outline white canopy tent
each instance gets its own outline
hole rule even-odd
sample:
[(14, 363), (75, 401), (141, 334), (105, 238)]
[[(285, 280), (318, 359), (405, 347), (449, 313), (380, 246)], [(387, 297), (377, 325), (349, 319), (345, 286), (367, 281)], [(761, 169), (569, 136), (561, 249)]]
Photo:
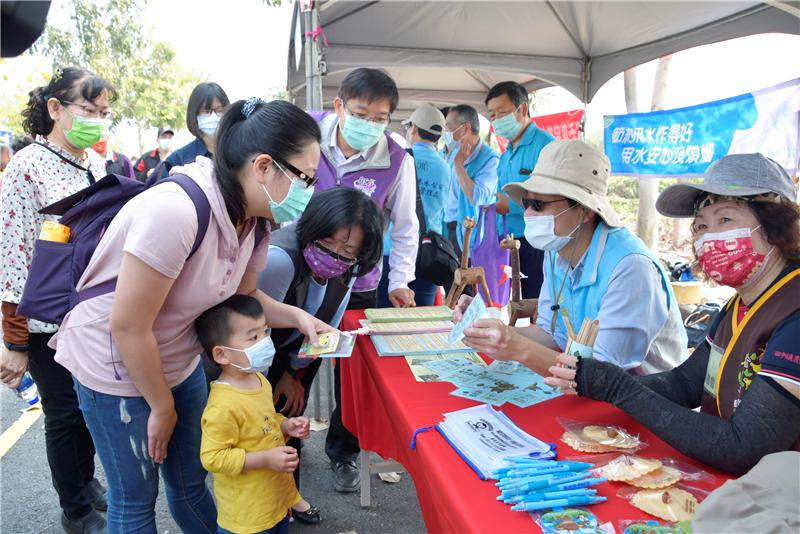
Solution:
[[(771, 0), (766, 3), (747, 1), (594, 1), (582, 2), (548, 1), (515, 2), (503, 1), (368, 1), (322, 0), (313, 19), (304, 17), (300, 0), (296, 4), (288, 62), (288, 90), (299, 106), (307, 105), (307, 79), (318, 96), (309, 103), (319, 108), (319, 93), (324, 106), (329, 108), (341, 81), (348, 72), (360, 66), (386, 69), (399, 86), (401, 104), (397, 116), (404, 116), (423, 102), (444, 105), (467, 103), (483, 111), (485, 94), (495, 82), (514, 79), (531, 90), (558, 84), (587, 104), (603, 84), (626, 69), (687, 48), (759, 33), (800, 33), (800, 1)], [(305, 54), (294, 55), (307, 30), (311, 32), (320, 25), (329, 44), (323, 45), (321, 32), (314, 47), (309, 39)], [(313, 60), (307, 73), (305, 66), (305, 55), (321, 53), (322, 64), (315, 74)]]

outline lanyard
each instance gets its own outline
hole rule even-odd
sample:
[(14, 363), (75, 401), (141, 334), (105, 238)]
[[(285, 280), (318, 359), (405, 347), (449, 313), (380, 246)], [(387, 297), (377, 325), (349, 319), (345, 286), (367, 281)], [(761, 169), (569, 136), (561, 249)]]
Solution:
[[(550, 325), (550, 330), (551, 336), (554, 336), (558, 311), (561, 307), (559, 303), (561, 298), (566, 281), (573, 268), (571, 264), (574, 258), (578, 240), (584, 225), (582, 221), (578, 228), (577, 234), (574, 238), (567, 269), (565, 270), (564, 277), (556, 295), (555, 289), (554, 278), (556, 263), (555, 257), (558, 252), (550, 252), (551, 274), (550, 280), (551, 284), (551, 309), (552, 313)], [(570, 325), (568, 316), (562, 310), (562, 317), (568, 330), (568, 334), (572, 329)]]
[(90, 185), (95, 183), (95, 179), (91, 171), (68, 158), (61, 154), (59, 152), (43, 143), (36, 141), (34, 143), (41, 146), (54, 154), (64, 161), (73, 166), (87, 173), (87, 177), (89, 181)]

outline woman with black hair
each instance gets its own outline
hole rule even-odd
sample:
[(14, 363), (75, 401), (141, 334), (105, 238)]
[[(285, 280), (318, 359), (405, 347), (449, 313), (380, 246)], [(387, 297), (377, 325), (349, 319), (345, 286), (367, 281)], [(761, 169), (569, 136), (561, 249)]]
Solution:
[[(297, 223), (283, 228), (273, 234), (266, 268), (259, 277), (259, 288), (274, 299), (289, 305), (300, 307), (320, 320), (335, 327), (339, 324), (350, 298), (351, 290), (357, 276), (370, 271), (382, 258), (383, 217), (374, 201), (358, 190), (347, 188), (337, 188), (320, 192), (313, 197), (303, 215)], [(322, 360), (300, 359), (297, 354), (303, 339), (302, 331), (284, 328), (271, 331), (277, 354), (268, 373), (268, 379), (273, 386), (276, 408), (288, 417), (298, 416), (304, 413), (311, 386)], [(319, 510), (302, 501), (294, 508), (294, 516), (304, 522), (319, 523)], [(290, 445), (300, 450), (300, 440), (290, 440)], [(299, 485), (299, 468), (295, 473)]]
[(223, 113), (230, 104), (229, 98), (221, 86), (213, 82), (199, 83), (193, 90), (189, 98), (186, 117), (186, 127), (196, 137), (192, 142), (176, 150), (165, 159), (169, 167), (193, 163), (198, 156), (213, 157), (216, 137), (216, 131)]
[[(210, 205), (210, 220), (199, 222), (193, 198), (177, 183), (165, 182), (143, 192), (125, 204), (107, 229), (79, 283), (78, 292), (116, 279), (115, 291), (82, 301), (66, 316), (58, 336), (56, 360), (72, 372), (81, 406), (107, 475), (109, 487), (108, 526), (110, 533), (156, 532), (154, 508), (161, 474), (164, 478), (167, 499), (173, 518), (184, 533), (216, 532), (216, 508), (205, 483), (206, 473), (200, 462), (201, 417), (207, 398), (206, 381), (199, 355), (202, 350), (192, 324), (201, 313), (237, 293), (252, 295), (262, 304), (269, 326), (297, 328), (316, 342), (318, 333), (332, 328), (302, 310), (274, 301), (257, 288), (257, 278), (265, 265), (269, 234), (267, 222), (284, 223), (299, 217), (311, 197), (320, 155), (320, 132), (313, 119), (289, 102), (252, 99), (231, 104), (217, 129), (214, 161), (199, 156), (194, 163), (171, 169), (195, 182)], [(189, 257), (199, 231), (206, 230), (195, 253)]]
[(70, 373), (54, 361), (54, 352), (47, 344), (59, 326), (17, 316), (16, 312), (27, 278), (35, 242), (45, 221), (58, 218), (39, 214), (40, 209), (81, 190), (105, 175), (105, 162), (95, 152), (87, 149), (99, 141), (111, 122), (110, 106), (116, 98), (116, 93), (109, 83), (88, 70), (76, 67), (67, 67), (56, 71), (48, 84), (31, 90), (27, 106), (23, 113), (25, 130), (35, 137), (35, 141), (15, 154), (4, 177), (0, 203), (2, 265), (0, 269), (0, 285), (2, 289), (2, 327), (4, 344), (0, 361), (0, 378), (9, 388), (15, 388), (27, 369), (37, 384), (44, 412), (47, 455), (53, 483), (62, 508), (61, 523), (67, 532), (100, 532), (105, 526), (105, 520), (95, 510), (106, 510), (105, 491), (94, 478), (94, 445), (79, 408)]

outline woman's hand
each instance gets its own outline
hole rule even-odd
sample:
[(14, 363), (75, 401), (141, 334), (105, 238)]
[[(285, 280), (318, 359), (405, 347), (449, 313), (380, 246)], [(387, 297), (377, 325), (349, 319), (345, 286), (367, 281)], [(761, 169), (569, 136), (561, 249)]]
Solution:
[(318, 334), (331, 331), (336, 331), (336, 329), (324, 322), (318, 319), (307, 312), (299, 308), (294, 308), (296, 321), (295, 327), (309, 339), (310, 343), (314, 346), (318, 346)]
[(566, 353), (562, 353), (557, 356), (557, 365), (552, 366), (548, 369), (552, 376), (545, 378), (545, 383), (551, 386), (560, 388), (563, 393), (570, 394), (577, 394), (576, 390), (577, 384), (575, 381), (576, 376), (577, 358)]
[(305, 391), (301, 382), (293, 377), (285, 371), (275, 386), (274, 393), (274, 404), (278, 402), (281, 395), (286, 399), (281, 413), (289, 417), (301, 414), (305, 406)]
[(462, 318), (464, 313), (474, 298), (466, 294), (462, 294), (459, 299), (454, 309), (454, 322), (459, 322)]
[(151, 410), (147, 425), (148, 447), (148, 452), (150, 456), (155, 463), (161, 464), (167, 456), (167, 448), (177, 421), (177, 415), (173, 407), (163, 410)]
[(464, 344), (497, 360), (507, 360), (518, 359), (522, 351), (522, 343), (521, 336), (510, 327), (498, 319), (479, 319), (464, 331)]
[(28, 367), (28, 353), (10, 350), (5, 346), (3, 346), (0, 358), (0, 381), (9, 388), (14, 389), (19, 386), (21, 379)]

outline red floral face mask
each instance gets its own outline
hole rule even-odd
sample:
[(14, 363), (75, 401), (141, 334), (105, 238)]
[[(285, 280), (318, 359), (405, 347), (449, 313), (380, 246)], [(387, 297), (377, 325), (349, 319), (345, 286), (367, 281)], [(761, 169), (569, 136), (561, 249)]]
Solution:
[(741, 228), (719, 233), (707, 233), (695, 241), (694, 245), (696, 254), (701, 267), (704, 272), (718, 283), (731, 287), (737, 288), (748, 282), (762, 267), (766, 259), (766, 255), (758, 253), (754, 250), (752, 242), (752, 232), (757, 229)]

